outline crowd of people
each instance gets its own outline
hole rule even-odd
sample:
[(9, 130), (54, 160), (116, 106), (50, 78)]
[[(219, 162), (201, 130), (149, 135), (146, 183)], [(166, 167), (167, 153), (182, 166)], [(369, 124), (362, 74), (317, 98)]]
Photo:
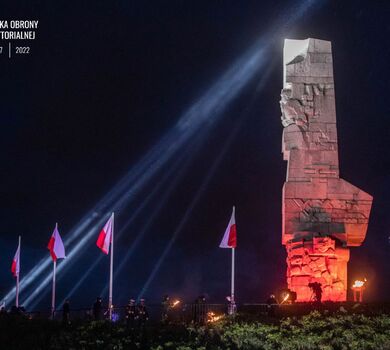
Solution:
[[(142, 297), (137, 304), (135, 299), (131, 298), (124, 309), (124, 318), (129, 329), (144, 328), (149, 319), (149, 312), (145, 301)], [(187, 305), (180, 308), (181, 311), (187, 311), (191, 312), (191, 320), (197, 324), (205, 324), (207, 321), (208, 305), (205, 296), (202, 295), (197, 298), (193, 304), (191, 304), (191, 310), (187, 310)], [(180, 304), (180, 300), (171, 301), (169, 296), (165, 295), (162, 300), (161, 305), (161, 314), (160, 321), (164, 324), (169, 324), (173, 319), (174, 310), (179, 309), (175, 307)], [(97, 297), (96, 301), (93, 303), (92, 308), (89, 314), (92, 320), (97, 321), (109, 319), (109, 311), (103, 304), (102, 297)], [(66, 300), (63, 305), (62, 310), (62, 320), (64, 324), (69, 324), (71, 310), (70, 305), (70, 301)], [(118, 317), (116, 312), (112, 312), (111, 318), (115, 321)]]
[[(137, 304), (135, 299), (131, 298), (125, 308), (124, 313), (126, 324), (129, 329), (144, 328), (149, 319), (149, 313), (145, 301), (142, 297)], [(191, 321), (196, 324), (201, 325), (207, 323), (209, 311), (205, 296), (201, 295), (190, 305), (191, 310), (186, 309), (187, 315), (191, 313)], [(109, 319), (110, 314), (113, 321), (118, 319), (117, 313), (110, 313), (103, 305), (102, 298), (98, 296), (96, 300), (93, 304), (89, 315), (92, 320), (99, 321), (105, 319)], [(287, 289), (283, 292), (288, 298), (279, 302), (272, 293), (266, 301), (267, 309), (268, 316), (274, 316), (277, 306), (285, 302), (290, 304), (295, 302), (296, 298), (296, 292)], [(161, 316), (160, 321), (164, 324), (169, 324), (173, 319), (173, 311), (180, 301), (176, 300), (172, 302), (169, 296), (165, 295), (162, 300), (161, 305)], [(321, 283), (309, 283), (309, 287), (313, 290), (313, 301), (317, 303), (321, 303), (322, 292)], [(70, 316), (71, 312), (70, 301), (66, 300), (62, 307), (62, 320), (64, 324), (70, 324)], [(236, 304), (228, 298), (227, 313), (230, 315), (236, 313)], [(26, 314), (24, 308), (13, 306), (9, 313), (14, 314), (22, 315)], [(0, 314), (6, 313), (5, 308), (1, 306)], [(189, 305), (181, 307), (182, 312)]]

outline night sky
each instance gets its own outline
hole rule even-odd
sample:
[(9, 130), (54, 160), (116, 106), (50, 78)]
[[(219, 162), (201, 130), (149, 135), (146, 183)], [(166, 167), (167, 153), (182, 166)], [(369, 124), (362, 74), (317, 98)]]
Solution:
[[(18, 235), (22, 235), (21, 278), (48, 253), (46, 246), (57, 221), (63, 239), (79, 221), (177, 122), (183, 113), (260, 37), (271, 30), (299, 1), (194, 1), (92, 1), (68, 2), (23, 1), (10, 5), (0, 4), (1, 19), (39, 19), (36, 41), (31, 43), (31, 55), (23, 57), (1, 57), (0, 84), (1, 155), (0, 298), (15, 285), (9, 268), (16, 249)], [(147, 231), (114, 283), (114, 304), (123, 304), (131, 297), (137, 297), (172, 235), (187, 212), (187, 218), (144, 296), (150, 302), (157, 302), (166, 293), (191, 301), (204, 292), (211, 301), (222, 302), (230, 287), (230, 251), (218, 246), (235, 204), (238, 235), (236, 281), (238, 302), (261, 302), (271, 293), (285, 286), (285, 251), (281, 243), (281, 191), (286, 169), (281, 152), (280, 91), (282, 87), (282, 51), (284, 38), (303, 39), (310, 37), (332, 41), (334, 65), (341, 177), (372, 195), (374, 199), (366, 241), (361, 247), (350, 249), (349, 282), (360, 276), (368, 279), (367, 300), (389, 300), (390, 282), (390, 130), (389, 125), (390, 63), (390, 5), (388, 1), (318, 1), (304, 16), (270, 39), (266, 65), (271, 69), (264, 85), (258, 86), (264, 72), (258, 72), (225, 110), (207, 135), (195, 134), (201, 144), (196, 150), (184, 148), (175, 155), (187, 163), (174, 169), (174, 159), (149, 181), (132, 203), (116, 214), (116, 230), (120, 228), (166, 175), (164, 184), (116, 241), (115, 266), (121, 262), (139, 233), (148, 224)], [(73, 266), (57, 279), (57, 301), (61, 301), (84, 273), (102, 254), (95, 246), (98, 229)], [(71, 306), (90, 306), (108, 282), (108, 257), (103, 257), (71, 298)], [(43, 297), (35, 307), (43, 309), (50, 306), (50, 284)], [(171, 183), (174, 190), (164, 197), (164, 191)], [(149, 224), (151, 215), (160, 204), (160, 209)], [(21, 290), (22, 303), (29, 293)]]

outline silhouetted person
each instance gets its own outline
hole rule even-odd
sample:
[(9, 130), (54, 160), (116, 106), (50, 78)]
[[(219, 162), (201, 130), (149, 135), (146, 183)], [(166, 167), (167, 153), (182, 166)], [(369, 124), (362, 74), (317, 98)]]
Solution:
[(129, 302), (126, 307), (126, 313), (125, 317), (126, 319), (126, 323), (128, 330), (134, 330), (135, 326), (135, 321), (137, 317), (137, 307), (134, 299), (130, 299)]
[(20, 315), (20, 311), (19, 307), (18, 307), (15, 305), (14, 304), (11, 308), (10, 313), (12, 315)]
[(237, 306), (235, 302), (234, 297), (230, 296), (227, 296), (226, 299), (229, 302), (227, 307), (228, 315), (235, 315), (237, 308)]
[(66, 325), (70, 323), (70, 303), (67, 299), (63, 305), (62, 314), (62, 320), (65, 325), (66, 323)]
[(3, 317), (7, 315), (7, 312), (4, 306), (3, 305), (0, 309), (0, 317)]
[(194, 304), (193, 308), (193, 318), (195, 323), (200, 325), (204, 325), (205, 324), (207, 320), (207, 316), (208, 308), (206, 303), (206, 299), (204, 295), (202, 295), (197, 298)]
[(313, 296), (314, 302), (319, 303), (321, 303), (322, 295), (322, 287), (321, 283), (317, 282), (311, 282), (313, 283), (309, 283), (308, 285), (311, 289), (313, 293)]
[(140, 299), (140, 302), (137, 307), (137, 315), (139, 328), (142, 330), (144, 329), (147, 321), (148, 321), (149, 317), (149, 316), (145, 303), (145, 299)]
[(137, 306), (137, 315), (139, 331), (140, 348), (143, 349), (150, 349), (150, 347), (148, 344), (147, 328), (146, 327), (147, 321), (149, 320), (149, 316), (147, 308), (145, 304), (145, 299), (140, 299), (140, 301), (138, 305)]
[(162, 310), (161, 321), (164, 323), (168, 322), (169, 315), (168, 314), (171, 306), (170, 303), (170, 299), (168, 295), (165, 295), (162, 302)]
[(269, 305), (278, 304), (278, 303), (276, 299), (274, 294), (271, 294), (267, 300), (267, 304)]
[(295, 291), (291, 291), (291, 290), (289, 291), (290, 295), (291, 304), (294, 304), (296, 301), (297, 297), (297, 293)]
[(93, 316), (95, 321), (101, 320), (102, 316), (102, 300), (99, 296), (96, 301), (93, 305)]
[(26, 310), (24, 306), (19, 306), (18, 311), (19, 315), (20, 315), (27, 318), (31, 319), (32, 318), (30, 314), (27, 314)]
[(268, 316), (274, 316), (275, 314), (275, 310), (278, 304), (277, 300), (276, 299), (274, 294), (271, 294), (267, 300), (267, 310)]

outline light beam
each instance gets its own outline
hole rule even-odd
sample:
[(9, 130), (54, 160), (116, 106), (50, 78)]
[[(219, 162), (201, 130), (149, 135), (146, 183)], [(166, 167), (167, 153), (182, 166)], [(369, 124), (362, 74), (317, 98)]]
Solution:
[[(58, 276), (63, 272), (70, 261), (75, 262), (81, 252), (100, 228), (107, 213), (119, 210), (133, 202), (142, 189), (156, 177), (164, 168), (193, 138), (208, 132), (211, 126), (220, 120), (222, 113), (235, 99), (263, 67), (267, 60), (266, 55), (271, 43), (278, 37), (279, 28), (286, 28), (304, 15), (313, 5), (322, 2), (313, 0), (301, 1), (293, 13), (289, 8), (276, 24), (275, 28), (263, 36), (222, 75), (200, 99), (191, 106), (180, 118), (176, 125), (158, 141), (145, 156), (137, 162), (125, 176), (94, 206), (64, 238), (64, 243), (68, 250), (68, 258), (63, 261), (57, 270)], [(41, 294), (49, 292), (47, 286), (50, 282), (51, 271), (47, 271), (52, 259), (48, 256), (39, 261), (20, 281), (25, 294), (29, 295), (23, 304), (27, 307)], [(14, 287), (2, 298), (8, 300), (14, 295)], [(41, 282), (34, 291), (32, 283), (40, 280)], [(177, 227), (182, 228), (185, 221)]]

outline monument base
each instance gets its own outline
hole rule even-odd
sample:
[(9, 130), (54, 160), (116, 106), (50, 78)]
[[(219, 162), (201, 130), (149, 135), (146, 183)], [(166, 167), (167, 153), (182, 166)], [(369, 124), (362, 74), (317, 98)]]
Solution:
[(287, 278), (288, 288), (297, 293), (297, 302), (310, 302), (315, 300), (314, 294), (309, 284), (316, 282), (321, 284), (322, 294), (322, 301), (346, 301), (347, 297), (347, 265), (349, 258), (349, 248), (337, 247), (335, 240), (330, 237), (314, 237), (310, 240), (302, 240), (286, 243), (287, 255)]

